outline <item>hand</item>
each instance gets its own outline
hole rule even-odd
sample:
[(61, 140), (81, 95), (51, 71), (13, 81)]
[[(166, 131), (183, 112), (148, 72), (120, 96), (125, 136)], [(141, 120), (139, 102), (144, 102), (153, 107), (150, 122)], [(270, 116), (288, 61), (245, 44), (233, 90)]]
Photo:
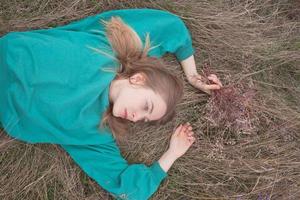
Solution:
[(212, 84), (206, 84), (204, 79), (201, 75), (197, 74), (195, 75), (187, 76), (188, 82), (196, 88), (197, 88), (208, 94), (211, 94), (211, 90), (217, 90), (219, 89), (223, 86), (221, 82), (215, 74), (211, 74), (207, 77), (208, 79)]
[(170, 145), (168, 150), (170, 153), (171, 154), (176, 157), (176, 159), (182, 156), (190, 147), (193, 143), (194, 143), (195, 139), (193, 135), (194, 133), (192, 130), (192, 128), (189, 123), (186, 123), (186, 124), (178, 126), (172, 136), (170, 141)]

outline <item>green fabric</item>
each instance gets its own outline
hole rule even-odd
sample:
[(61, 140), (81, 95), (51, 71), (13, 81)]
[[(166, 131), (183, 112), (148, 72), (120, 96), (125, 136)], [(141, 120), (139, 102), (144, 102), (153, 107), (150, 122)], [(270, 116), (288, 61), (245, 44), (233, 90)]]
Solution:
[(112, 143), (108, 144), (102, 145), (86, 145), (82, 146), (76, 145), (62, 145), (63, 148), (73, 157), (74, 161), (78, 163), (83, 170), (105, 189), (109, 191), (116, 199), (129, 199), (140, 200), (147, 199), (151, 194), (155, 192), (161, 181), (168, 175), (161, 168), (158, 162), (155, 162), (149, 167), (143, 164), (134, 164), (128, 165), (127, 161), (123, 159), (118, 148)]
[(129, 164), (123, 158), (109, 129), (102, 130), (98, 128), (103, 112), (107, 109), (108, 103), (109, 85), (115, 76), (114, 72), (104, 70), (109, 67), (118, 67), (118, 63), (113, 59), (97, 52), (93, 48), (109, 51), (113, 54), (99, 19), (109, 20), (111, 16), (119, 16), (136, 31), (143, 41), (147, 32), (149, 32), (152, 46), (160, 45), (149, 52), (149, 56), (161, 57), (166, 53), (173, 53), (180, 62), (194, 53), (189, 32), (182, 20), (178, 16), (166, 11), (151, 9), (127, 9), (109, 11), (85, 18), (66, 25), (48, 29), (33, 30), (22, 32), (12, 32), (0, 38), (0, 122), (9, 135), (23, 141), (30, 143), (47, 143), (60, 144), (84, 171), (100, 185), (116, 197), (126, 199), (135, 199), (140, 200), (149, 198), (155, 191), (161, 182), (167, 175), (155, 161), (150, 167), (142, 164)]

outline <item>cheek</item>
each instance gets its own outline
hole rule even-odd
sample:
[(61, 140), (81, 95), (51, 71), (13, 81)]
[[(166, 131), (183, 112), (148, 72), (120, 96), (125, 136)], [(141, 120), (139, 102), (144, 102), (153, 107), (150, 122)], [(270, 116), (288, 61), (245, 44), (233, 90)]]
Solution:
[(118, 116), (120, 113), (121, 111), (121, 114), (126, 107), (130, 112), (139, 112), (144, 108), (145, 104), (145, 94), (139, 92), (141, 91), (138, 90), (125, 90), (127, 91), (123, 91), (115, 101), (113, 107), (113, 114), (114, 116)]
[(139, 90), (137, 90), (131, 89), (133, 90), (128, 90), (123, 93), (120, 95), (118, 100), (123, 107), (128, 107), (128, 106), (132, 108), (138, 106), (140, 104), (141, 100), (143, 97)]
[(123, 112), (125, 108), (129, 109), (131, 110), (134, 106), (134, 102), (132, 102), (132, 98), (128, 98), (128, 94), (127, 96), (124, 92), (124, 94), (120, 95), (115, 101), (113, 105), (112, 113), (115, 117), (119, 117)]

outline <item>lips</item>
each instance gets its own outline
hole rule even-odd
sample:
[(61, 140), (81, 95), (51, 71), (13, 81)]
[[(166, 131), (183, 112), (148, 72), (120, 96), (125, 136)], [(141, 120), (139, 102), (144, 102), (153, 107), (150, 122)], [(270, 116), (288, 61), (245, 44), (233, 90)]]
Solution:
[(123, 117), (126, 119), (127, 119), (127, 108), (126, 110), (125, 108)]

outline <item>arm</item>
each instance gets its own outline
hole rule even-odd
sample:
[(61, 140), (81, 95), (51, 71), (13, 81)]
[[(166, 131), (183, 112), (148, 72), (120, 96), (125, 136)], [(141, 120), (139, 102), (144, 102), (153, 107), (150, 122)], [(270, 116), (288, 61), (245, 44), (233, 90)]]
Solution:
[(208, 80), (212, 81), (212, 84), (205, 84), (203, 79), (200, 74), (198, 74), (196, 67), (195, 60), (193, 55), (192, 55), (179, 63), (181, 64), (181, 65), (185, 74), (187, 77), (188, 82), (196, 88), (197, 88), (208, 94), (211, 94), (211, 90), (217, 90), (221, 88), (222, 87), (222, 83), (221, 82), (215, 74), (210, 74), (207, 78), (209, 79)]
[(57, 27), (55, 29), (74, 31), (80, 31), (103, 36), (104, 28), (100, 22), (100, 20), (109, 20), (113, 16), (120, 16), (124, 22), (134, 29), (144, 43), (147, 32), (149, 34), (152, 47), (156, 47), (149, 51), (149, 56), (162, 57), (166, 53), (173, 53), (180, 62), (192, 55), (193, 55), (194, 51), (190, 34), (188, 29), (180, 17), (170, 12), (163, 10), (151, 9), (146, 8), (142, 9), (130, 9), (112, 10), (100, 13), (96, 15), (87, 17), (63, 26)]
[(183, 155), (195, 141), (193, 134), (192, 127), (188, 124), (178, 126), (176, 129), (170, 140), (170, 145), (168, 149), (159, 160), (155, 162), (149, 167), (143, 164), (128, 164), (126, 160), (121, 155), (119, 149), (114, 141), (106, 144), (96, 145), (86, 145), (82, 146), (78, 145), (61, 145), (81, 168), (86, 173), (102, 187), (118, 199), (139, 200), (148, 199), (157, 189), (163, 179), (167, 176), (167, 172), (174, 162), (177, 159)]
[(201, 77), (197, 72), (193, 55), (196, 51), (193, 47), (190, 33), (187, 27), (180, 17), (174, 14), (164, 10), (150, 9), (122, 9), (120, 10), (114, 10), (108, 11), (76, 21), (64, 26), (57, 27), (56, 29), (72, 31), (81, 31), (93, 34), (98, 34), (103, 37), (104, 31), (104, 27), (101, 25), (100, 20), (108, 20), (113, 16), (120, 16), (124, 22), (133, 28), (140, 37), (142, 41), (145, 41), (146, 34), (149, 33), (151, 44), (154, 48), (149, 51), (149, 56), (160, 57), (167, 53), (173, 53), (181, 64), (187, 76), (189, 83), (195, 87), (207, 93), (211, 90), (220, 88), (221, 83), (214, 74), (211, 80), (219, 85), (207, 85), (200, 81)]
[(178, 158), (174, 156), (171, 151), (170, 152), (169, 150), (165, 152), (158, 161), (158, 162), (163, 170), (166, 172), (168, 172), (168, 171), (176, 160)]
[(194, 142), (195, 140), (194, 135), (194, 131), (193, 133), (192, 128), (189, 123), (186, 123), (186, 124), (178, 126), (172, 136), (170, 140), (170, 145), (168, 150), (167, 151), (159, 160), (160, 165), (165, 172), (167, 172), (176, 160), (180, 157), (184, 155)]
[(126, 160), (122, 157), (118, 148), (114, 142), (112, 143), (97, 145), (86, 145), (82, 146), (78, 145), (62, 145), (62, 146), (87, 175), (93, 179), (104, 189), (111, 193), (116, 199), (141, 200), (148, 199), (157, 189), (162, 181), (168, 174), (163, 170), (158, 162), (154, 162), (150, 167), (143, 164), (128, 164)]
[(182, 67), (184, 72), (188, 79), (190, 78), (188, 77), (191, 77), (195, 75), (198, 75), (194, 58), (194, 55), (189, 56), (191, 57), (186, 58), (186, 59), (181, 61), (180, 63)]

